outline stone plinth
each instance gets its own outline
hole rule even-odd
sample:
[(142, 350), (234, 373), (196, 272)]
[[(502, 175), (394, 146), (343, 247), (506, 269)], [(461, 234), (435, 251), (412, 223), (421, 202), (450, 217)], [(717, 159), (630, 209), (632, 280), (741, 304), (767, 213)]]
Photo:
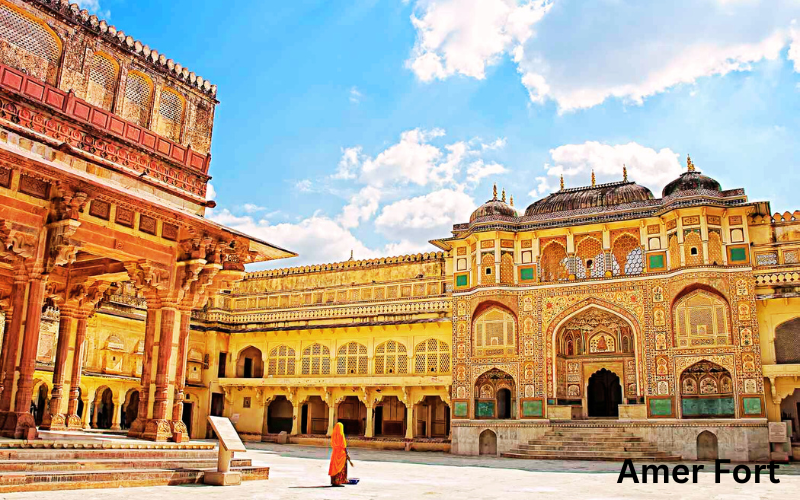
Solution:
[(646, 405), (642, 404), (618, 404), (619, 414), (619, 421), (640, 420), (647, 420), (647, 410)]
[(581, 406), (563, 405), (551, 405), (547, 407), (547, 415), (550, 420), (566, 420), (581, 419)]

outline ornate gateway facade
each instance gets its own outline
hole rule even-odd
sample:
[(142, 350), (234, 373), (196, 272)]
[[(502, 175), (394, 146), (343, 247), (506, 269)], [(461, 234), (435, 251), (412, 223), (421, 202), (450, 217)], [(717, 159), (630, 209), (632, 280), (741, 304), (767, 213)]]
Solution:
[(63, 0), (0, 0), (0, 304), (5, 314), (0, 383), (0, 434), (28, 438), (39, 429), (107, 428), (154, 440), (207, 437), (206, 415), (228, 415), (246, 440), (277, 440), (284, 430), (292, 442), (321, 442), (339, 420), (355, 445), (424, 449), (451, 449), (455, 453), (505, 452), (560, 425), (621, 428), (686, 459), (698, 458), (698, 443), (714, 442), (721, 458), (758, 461), (768, 457), (767, 422), (791, 418), (800, 429), (800, 213), (771, 215), (768, 202), (749, 202), (742, 189), (725, 190), (687, 161), (687, 170), (656, 198), (647, 188), (627, 181), (558, 190), (519, 213), (497, 193), (445, 238), (432, 241), (440, 252), (244, 273), (244, 264), (294, 255), (204, 219), (216, 88), (175, 62)]

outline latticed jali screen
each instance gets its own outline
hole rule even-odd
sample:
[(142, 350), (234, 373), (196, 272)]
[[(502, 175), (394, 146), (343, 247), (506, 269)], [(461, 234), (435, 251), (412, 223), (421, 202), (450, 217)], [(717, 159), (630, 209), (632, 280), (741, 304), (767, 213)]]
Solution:
[(512, 316), (504, 311), (497, 309), (491, 309), (479, 317), (475, 323), (475, 354), (479, 356), (482, 355), (490, 355), (513, 354), (516, 342), (515, 335), (515, 324)]
[(791, 364), (800, 363), (800, 318), (796, 318), (779, 325), (776, 329), (775, 344), (776, 362), (780, 364), (789, 363)]
[[(52, 33), (42, 25), (34, 21), (20, 12), (0, 2), (0, 39), (21, 52), (34, 56), (37, 60), (16, 57), (11, 53), (2, 53), (2, 60), (35, 76), (50, 80), (49, 76), (55, 73), (61, 55), (59, 44)], [(44, 74), (36, 67), (42, 60), (48, 68)], [(13, 57), (14, 61), (6, 60)]]
[(418, 344), (415, 348), (415, 373), (447, 373), (450, 369), (450, 347), (444, 342), (432, 338)]
[(567, 271), (564, 262), (567, 256), (565, 247), (557, 242), (550, 242), (544, 249), (541, 258), (541, 281), (554, 281), (563, 280), (568, 277)]
[(677, 303), (674, 310), (676, 339), (679, 347), (711, 346), (716, 345), (728, 345), (730, 341), (730, 331), (728, 317), (728, 307), (721, 299), (706, 292), (698, 291), (683, 298)]
[(617, 264), (619, 270), (617, 272), (615, 267), (615, 272), (623, 273), (627, 275), (632, 275), (641, 274), (644, 269), (644, 263), (642, 249), (639, 240), (629, 234), (625, 234), (617, 238), (613, 244), (612, 253), (613, 257)]
[(295, 350), (285, 345), (274, 348), (270, 353), (268, 365), (268, 374), (275, 376), (291, 376), (295, 375)]
[(303, 351), (301, 371), (302, 375), (326, 375), (330, 374), (330, 351), (328, 347), (316, 343), (306, 347)]
[(123, 106), (123, 117), (141, 126), (146, 127), (150, 110), (152, 97), (152, 82), (145, 76), (136, 72), (132, 72), (128, 74), (125, 86), (125, 96)]
[(95, 54), (92, 59), (92, 63), (90, 69), (86, 100), (92, 104), (107, 110), (111, 109), (113, 103), (118, 71), (116, 63), (106, 56), (101, 54)]
[(408, 361), (407, 350), (405, 346), (395, 341), (388, 341), (381, 344), (376, 348), (374, 361), (375, 365), (374, 370), (375, 374), (403, 374), (407, 373), (407, 367)]
[(161, 117), (159, 129), (159, 133), (175, 141), (179, 140), (182, 123), (183, 113), (183, 99), (173, 91), (165, 88), (161, 93), (161, 97), (159, 107), (159, 113)]
[(348, 374), (368, 374), (368, 361), (367, 350), (364, 345), (354, 342), (350, 342), (340, 347), (337, 356), (337, 374), (341, 375)]

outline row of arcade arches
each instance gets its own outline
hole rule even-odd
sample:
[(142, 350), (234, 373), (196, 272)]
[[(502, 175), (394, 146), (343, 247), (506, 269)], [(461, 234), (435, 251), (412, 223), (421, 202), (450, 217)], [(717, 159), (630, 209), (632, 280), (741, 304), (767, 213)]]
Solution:
[[(370, 369), (367, 347), (363, 344), (353, 341), (338, 347), (336, 358), (331, 358), (331, 350), (323, 344), (315, 343), (305, 347), (299, 359), (294, 348), (286, 345), (277, 346), (271, 349), (265, 363), (260, 349), (254, 346), (249, 346), (238, 353), (235, 375), (239, 378), (261, 378), (266, 375), (271, 376), (316, 375), (367, 375)], [(415, 344), (413, 356), (409, 358), (407, 348), (403, 343), (393, 340), (386, 341), (376, 346), (372, 370), (373, 374), (404, 374), (413, 372), (419, 374), (435, 374), (448, 373), (451, 368), (451, 349), (449, 344), (437, 339), (431, 338)]]

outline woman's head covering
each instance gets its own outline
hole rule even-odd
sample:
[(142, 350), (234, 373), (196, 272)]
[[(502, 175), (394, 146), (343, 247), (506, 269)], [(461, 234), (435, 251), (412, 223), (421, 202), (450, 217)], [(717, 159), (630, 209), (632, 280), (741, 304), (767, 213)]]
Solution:
[(336, 422), (331, 439), (331, 445), (334, 447), (346, 447), (347, 445), (345, 437), (343, 424), (340, 422)]

